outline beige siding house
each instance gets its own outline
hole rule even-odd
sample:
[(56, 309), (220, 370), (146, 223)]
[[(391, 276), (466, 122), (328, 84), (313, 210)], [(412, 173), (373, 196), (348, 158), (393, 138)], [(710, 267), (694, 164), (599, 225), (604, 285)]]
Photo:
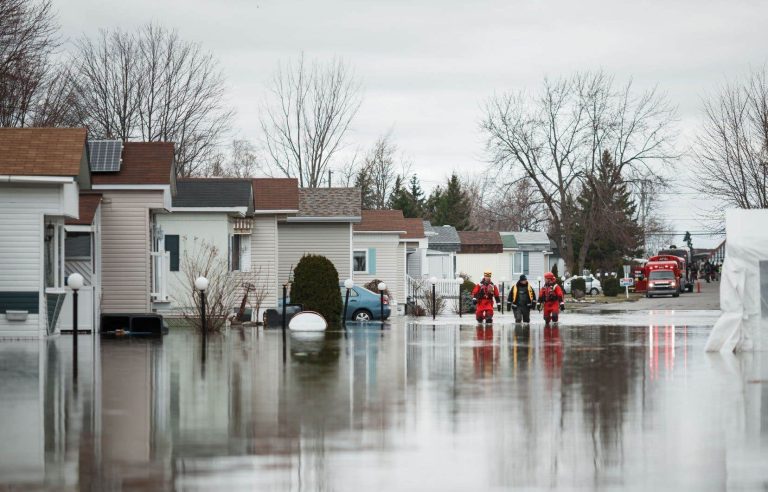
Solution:
[(323, 255), (330, 259), (335, 266), (341, 280), (352, 277), (352, 225), (361, 221), (361, 197), (360, 190), (356, 188), (315, 188), (298, 190), (298, 209), (295, 215), (288, 215), (278, 221), (277, 227), (278, 235), (278, 286), (288, 282), (292, 276), (292, 270), (305, 254)]
[(117, 169), (93, 171), (93, 189), (102, 193), (102, 313), (142, 313), (151, 311), (153, 301), (166, 302), (169, 265), (160, 240), (161, 236), (156, 221), (157, 214), (166, 213), (171, 209), (172, 196), (175, 191), (174, 144), (162, 142), (127, 142), (122, 144), (122, 158)]

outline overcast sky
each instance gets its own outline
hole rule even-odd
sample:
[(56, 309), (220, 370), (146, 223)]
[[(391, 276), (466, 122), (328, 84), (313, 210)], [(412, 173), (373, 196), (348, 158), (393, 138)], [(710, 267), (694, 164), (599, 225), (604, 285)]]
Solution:
[[(539, 88), (544, 76), (555, 77), (581, 70), (603, 69), (623, 82), (631, 77), (639, 89), (658, 86), (680, 110), (681, 150), (685, 149), (700, 122), (701, 100), (729, 78), (742, 76), (768, 62), (768, 2), (761, 0), (637, 0), (630, 2), (582, 0), (428, 0), (339, 0), (317, 1), (281, 0), (101, 0), (53, 0), (65, 38), (72, 40), (103, 28), (130, 28), (152, 22), (177, 30), (184, 39), (199, 42), (219, 59), (230, 86), (231, 102), (236, 109), (235, 137), (259, 139), (258, 111), (276, 65), (304, 52), (308, 59), (339, 56), (352, 65), (364, 88), (364, 101), (348, 139), (350, 147), (368, 148), (379, 135), (391, 130), (394, 141), (411, 160), (427, 189), (442, 181), (452, 172), (484, 169), (483, 139), (478, 129), (483, 101), (494, 92)], [(677, 230), (698, 230), (695, 196), (665, 196), (664, 212)], [(719, 242), (701, 238), (701, 246)]]

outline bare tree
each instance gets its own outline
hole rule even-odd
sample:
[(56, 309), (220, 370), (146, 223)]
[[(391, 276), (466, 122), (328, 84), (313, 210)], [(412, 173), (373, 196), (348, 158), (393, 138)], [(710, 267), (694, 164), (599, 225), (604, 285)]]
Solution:
[(512, 171), (512, 176), (505, 181), (511, 184), (521, 179), (529, 179), (546, 208), (550, 223), (550, 230), (569, 268), (574, 268), (576, 253), (573, 248), (573, 236), (576, 222), (568, 207), (587, 177), (598, 168), (602, 152), (607, 149), (615, 158), (620, 173), (626, 181), (660, 175), (658, 164), (672, 163), (677, 156), (672, 151), (674, 110), (654, 89), (636, 94), (630, 83), (617, 89), (612, 78), (601, 72), (583, 73), (554, 81), (545, 80), (542, 92), (532, 98), (524, 93), (493, 96), (487, 103), (482, 127), (487, 139), (487, 149), (492, 163), (499, 168)]
[(704, 194), (715, 197), (721, 202), (713, 211), (719, 225), (722, 229), (722, 213), (726, 205), (745, 209), (768, 208), (768, 73), (765, 68), (750, 74), (746, 81), (725, 85), (718, 94), (704, 103), (705, 118), (704, 125), (696, 141), (695, 152), (698, 168), (696, 175), (696, 187)]
[(254, 177), (262, 171), (262, 166), (256, 148), (250, 141), (243, 139), (234, 139), (228, 149), (219, 151), (216, 155), (209, 159), (207, 165), (198, 171), (201, 175), (213, 177), (226, 177), (247, 178)]
[(224, 104), (225, 88), (224, 78), (215, 59), (198, 45), (181, 40), (175, 32), (151, 24), (131, 33), (119, 30), (102, 31), (98, 39), (82, 38), (77, 45), (76, 61), (78, 99), (83, 120), (93, 136), (129, 140), (175, 142), (177, 171), (180, 176), (198, 175), (213, 156), (231, 121), (232, 111)]
[(29, 0), (0, 0), (0, 127), (48, 126), (70, 126), (78, 122), (72, 109), (72, 87), (68, 70), (55, 62), (54, 57), (59, 41), (50, 0), (36, 2)]
[(336, 59), (325, 65), (316, 62), (308, 68), (302, 55), (295, 63), (289, 62), (285, 68), (279, 66), (273, 80), (272, 92), (275, 100), (264, 109), (261, 122), (265, 148), (272, 167), (285, 176), (298, 178), (301, 187), (320, 187), (337, 152), (342, 148), (343, 140), (361, 103), (360, 89), (350, 69), (343, 61)]
[(547, 222), (547, 215), (545, 207), (535, 190), (529, 178), (524, 178), (508, 183), (498, 181), (493, 177), (486, 175), (482, 175), (465, 180), (469, 196), (473, 199), (471, 218), (472, 227), (477, 230), (518, 231), (538, 231), (545, 227)]
[(236, 302), (238, 290), (241, 286), (234, 275), (230, 273), (227, 259), (212, 243), (194, 238), (192, 247), (184, 254), (180, 267), (182, 287), (173, 299), (183, 318), (199, 330), (202, 325), (201, 317), (202, 307), (199, 293), (195, 288), (195, 280), (200, 276), (206, 277), (209, 281), (209, 285), (206, 291), (206, 303), (205, 310), (208, 331), (219, 331), (224, 328)]

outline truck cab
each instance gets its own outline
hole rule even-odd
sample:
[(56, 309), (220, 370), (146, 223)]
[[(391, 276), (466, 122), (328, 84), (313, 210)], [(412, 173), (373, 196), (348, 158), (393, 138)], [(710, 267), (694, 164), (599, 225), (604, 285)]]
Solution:
[(679, 297), (683, 281), (682, 274), (677, 261), (662, 261), (654, 260), (647, 263), (645, 267), (645, 278), (647, 282), (646, 297), (650, 298), (659, 295), (671, 295), (674, 297)]

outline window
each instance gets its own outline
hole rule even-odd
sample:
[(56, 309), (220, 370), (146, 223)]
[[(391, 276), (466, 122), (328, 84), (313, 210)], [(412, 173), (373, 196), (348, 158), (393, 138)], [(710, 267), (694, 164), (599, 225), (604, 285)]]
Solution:
[(90, 259), (91, 255), (91, 233), (87, 232), (67, 232), (65, 242), (65, 259)]
[(522, 267), (523, 268), (522, 262), (523, 256), (523, 254), (521, 253), (514, 253), (513, 256), (513, 273), (515, 274), (519, 274), (523, 273)]
[(354, 250), (353, 253), (353, 273), (368, 273), (368, 250)]
[(650, 272), (649, 276), (649, 280), (661, 280), (665, 279), (669, 280), (674, 279), (674, 275), (672, 271), (666, 270), (655, 270)]
[(238, 234), (230, 235), (229, 244), (229, 255), (230, 271), (236, 271), (249, 272), (251, 263), (250, 247), (251, 237), (250, 235)]
[(165, 235), (164, 239), (164, 243), (165, 251), (169, 252), (170, 260), (170, 271), (179, 271), (179, 235)]

